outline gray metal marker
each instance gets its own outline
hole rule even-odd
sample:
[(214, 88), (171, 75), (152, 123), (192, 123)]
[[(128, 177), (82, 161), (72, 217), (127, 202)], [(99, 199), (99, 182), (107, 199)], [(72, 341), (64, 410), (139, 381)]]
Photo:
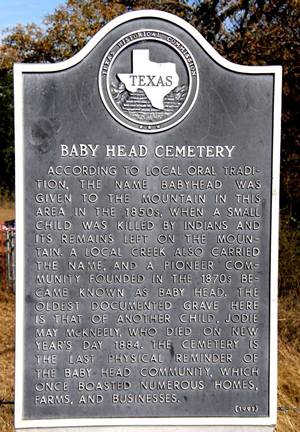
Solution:
[(252, 67), (235, 65), (222, 58), (194, 28), (175, 16), (157, 11), (131, 12), (109, 23), (73, 58), (61, 63), (48, 65), (15, 65), (17, 210), (17, 315), (16, 346), (16, 402), (15, 425), (18, 430), (127, 431), (147, 430), (184, 431), (267, 431), (276, 423), (278, 209), (281, 94), (281, 66)]

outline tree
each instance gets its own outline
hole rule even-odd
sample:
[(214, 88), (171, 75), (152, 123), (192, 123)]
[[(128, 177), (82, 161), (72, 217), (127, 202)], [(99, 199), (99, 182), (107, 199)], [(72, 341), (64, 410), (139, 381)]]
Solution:
[[(244, 8), (245, 13), (238, 16), (235, 26), (237, 27), (228, 46), (222, 48), (223, 54), (230, 60), (241, 64), (274, 65), (279, 64), (283, 66), (282, 146), (281, 161), (281, 206), (293, 221), (300, 226), (300, 152), (299, 129), (299, 70), (297, 66), (299, 53), (299, 27), (300, 11), (296, 0), (276, 0), (260, 2), (242, 2), (249, 5), (248, 10)], [(259, 3), (263, 4), (259, 8)]]
[(0, 170), (1, 174), (0, 179), (0, 193), (3, 193), (8, 190), (13, 192), (14, 186), (14, 146), (13, 123), (13, 97), (12, 72), (7, 72), (0, 69)]

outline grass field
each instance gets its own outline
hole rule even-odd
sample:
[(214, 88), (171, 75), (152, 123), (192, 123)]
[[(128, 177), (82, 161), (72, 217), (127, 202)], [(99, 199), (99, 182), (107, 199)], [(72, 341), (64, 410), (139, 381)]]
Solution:
[[(299, 292), (299, 281), (294, 269), (295, 281), (294, 294), (286, 294), (279, 299), (279, 375), (278, 398), (278, 419), (276, 432), (300, 432), (300, 343), (300, 304), (299, 299), (296, 293)], [(14, 370), (14, 308), (15, 296), (13, 292), (9, 291), (5, 291), (0, 286), (0, 308), (1, 312), (0, 327), (0, 401), (13, 401), (14, 397), (14, 384), (13, 380)], [(14, 408), (13, 404), (0, 404), (0, 432), (13, 432), (13, 414)], [(14, 215), (13, 209), (7, 209), (0, 210), (0, 220), (12, 219)], [(286, 270), (290, 272), (293, 271), (292, 267)], [(291, 245), (291, 239), (287, 242)], [(296, 265), (292, 261), (291, 266)]]

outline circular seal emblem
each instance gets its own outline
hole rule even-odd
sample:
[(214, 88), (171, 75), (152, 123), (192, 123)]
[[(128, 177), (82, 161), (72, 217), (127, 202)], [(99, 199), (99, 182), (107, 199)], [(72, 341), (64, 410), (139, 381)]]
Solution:
[(177, 37), (162, 31), (150, 29), (146, 29), (126, 34), (114, 43), (107, 52), (101, 64), (99, 72), (99, 87), (102, 100), (110, 114), (121, 124), (131, 129), (142, 132), (149, 133), (164, 131), (176, 125), (184, 119), (192, 109), (197, 96), (199, 84), (199, 76), (196, 63), (190, 51)]

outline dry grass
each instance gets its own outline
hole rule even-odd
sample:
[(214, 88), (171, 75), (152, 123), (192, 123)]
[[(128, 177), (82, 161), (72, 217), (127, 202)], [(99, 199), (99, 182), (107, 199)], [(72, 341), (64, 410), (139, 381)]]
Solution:
[[(12, 292), (6, 292), (1, 289), (0, 292), (0, 308), (1, 312), (0, 329), (0, 372), (1, 370), (0, 379), (0, 400), (7, 401), (12, 401), (14, 397), (14, 377), (13, 379), (14, 371), (14, 324), (15, 320), (14, 305), (15, 297)], [(0, 428), (1, 432), (9, 432), (13, 431), (13, 405), (0, 405)]]
[(0, 221), (4, 221), (11, 220), (15, 218), (15, 210), (13, 204), (9, 204), (4, 207), (0, 207)]
[(280, 299), (279, 310), (279, 373), (278, 404), (279, 408), (278, 415), (278, 431), (300, 432), (300, 348), (299, 344), (300, 338), (300, 302), (294, 296), (290, 295)]
[(14, 432), (13, 423), (14, 410), (13, 405), (2, 405), (0, 408), (0, 428), (1, 432)]
[[(279, 317), (279, 329), (280, 333), (279, 344), (279, 362), (278, 417), (277, 432), (300, 432), (300, 375), (299, 366), (300, 355), (299, 351), (300, 329), (300, 304), (291, 298), (286, 297), (280, 300)], [(0, 291), (0, 308), (2, 315), (0, 322), (0, 367), (1, 371), (0, 386), (0, 400), (13, 400), (14, 395), (13, 390), (14, 348), (14, 293)], [(0, 405), (0, 432), (13, 432), (13, 405)]]

